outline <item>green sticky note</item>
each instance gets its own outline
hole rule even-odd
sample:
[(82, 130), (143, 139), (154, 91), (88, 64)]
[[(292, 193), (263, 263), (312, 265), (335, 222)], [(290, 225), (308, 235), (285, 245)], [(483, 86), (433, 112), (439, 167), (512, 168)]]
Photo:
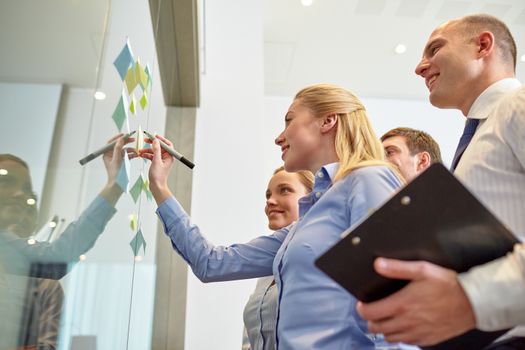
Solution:
[(145, 255), (146, 243), (141, 229), (138, 230), (138, 231), (132, 240), (131, 239), (130, 245), (132, 249), (134, 256), (137, 256), (140, 249), (141, 248), (143, 248), (143, 252)]
[(143, 189), (144, 185), (144, 181), (142, 177), (142, 175), (140, 175), (137, 179), (135, 183), (130, 190), (130, 193), (135, 203), (136, 203)]
[(134, 213), (129, 215), (130, 225), (131, 230), (134, 232), (137, 230), (138, 222), (137, 215)]
[(130, 104), (129, 109), (132, 114), (136, 114), (136, 101), (134, 95), (132, 95), (132, 98)]
[(146, 91), (144, 91), (142, 96), (140, 100), (140, 104), (142, 108), (142, 110), (144, 110), (148, 102), (147, 95), (146, 96)]
[(149, 66), (149, 64), (147, 64), (144, 70), (146, 74), (148, 77), (148, 86), (149, 84), (148, 88), (151, 87), (152, 83), (152, 77), (151, 70)]
[(152, 194), (149, 188), (149, 179), (146, 179), (144, 182), (143, 190), (147, 197), (148, 201), (151, 201), (153, 198)]
[(114, 121), (119, 131), (121, 131), (122, 127), (124, 123), (127, 119), (128, 118), (127, 111), (127, 100), (124, 94), (123, 92), (112, 116), (113, 121)]

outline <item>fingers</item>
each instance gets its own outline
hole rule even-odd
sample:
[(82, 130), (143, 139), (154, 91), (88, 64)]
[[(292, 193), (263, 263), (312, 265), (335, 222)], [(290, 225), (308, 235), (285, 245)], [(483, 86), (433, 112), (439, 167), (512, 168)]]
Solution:
[(374, 267), (377, 273), (385, 277), (396, 279), (409, 280), (419, 280), (425, 277), (430, 271), (434, 265), (423, 261), (404, 261), (392, 259), (378, 258), (374, 262)]
[(390, 318), (400, 313), (404, 305), (404, 298), (400, 295), (403, 291), (403, 289), (383, 299), (374, 302), (368, 303), (358, 302), (357, 306), (357, 310), (360, 315), (365, 319), (372, 322), (379, 322)]
[[(173, 143), (168, 139), (160, 135), (155, 135), (155, 139), (156, 138), (162, 141), (171, 147), (173, 147)], [(147, 143), (152, 144), (153, 140), (150, 138), (147, 137), (143, 140)]]
[[(383, 258), (379, 258), (374, 261), (374, 267), (379, 274), (389, 278), (415, 281), (423, 279), (429, 275), (435, 265), (421, 261), (405, 261)], [(365, 303), (359, 302), (357, 306), (357, 310), (364, 319), (376, 322), (385, 320), (401, 313), (407, 300), (404, 296), (409, 285), (391, 295), (383, 299), (370, 303)]]
[(139, 150), (139, 154), (142, 158), (142, 155), (148, 154), (152, 155), (153, 153), (153, 149), (151, 148), (144, 148), (146, 149), (141, 149)]
[(123, 148), (125, 144), (128, 144), (135, 141), (135, 140), (136, 139), (131, 137), (126, 140), (124, 139), (124, 135), (125, 134), (121, 133), (119, 134), (114, 136), (108, 140), (108, 144), (113, 142), (116, 141), (115, 146), (111, 149), (106, 152), (106, 154), (110, 154), (117, 155), (121, 154)]
[(167, 144), (168, 146), (173, 147), (173, 143), (169, 140), (160, 135), (156, 135), (156, 139), (157, 138)]
[[(132, 137), (129, 137), (128, 139), (123, 142), (125, 143), (123, 144), (128, 144), (134, 142), (136, 139)], [(124, 138), (122, 139), (124, 140)]]
[(118, 133), (120, 134), (115, 135), (108, 140), (107, 143), (110, 143), (114, 141), (125, 134), (121, 133)]
[(126, 148), (125, 151), (128, 155), (129, 160), (130, 159), (133, 159), (139, 156), (139, 155), (134, 148)]
[(406, 319), (400, 319), (389, 318), (377, 321), (372, 321), (368, 323), (369, 332), (374, 333), (380, 333), (386, 335), (391, 335), (398, 334), (403, 331), (405, 331), (410, 328), (410, 325)]
[(408, 330), (409, 331), (403, 331), (394, 333), (384, 334), (385, 340), (388, 342), (392, 343), (396, 343), (401, 342), (409, 344), (415, 344), (423, 346), (426, 345), (432, 345), (430, 344), (422, 344), (418, 336), (414, 335), (412, 331)]
[(151, 161), (153, 160), (153, 154), (151, 153), (141, 153), (140, 156), (142, 158), (147, 159)]
[(152, 145), (153, 154), (152, 161), (161, 162), (162, 160), (162, 153), (159, 141), (157, 140), (159, 139), (154, 139)]

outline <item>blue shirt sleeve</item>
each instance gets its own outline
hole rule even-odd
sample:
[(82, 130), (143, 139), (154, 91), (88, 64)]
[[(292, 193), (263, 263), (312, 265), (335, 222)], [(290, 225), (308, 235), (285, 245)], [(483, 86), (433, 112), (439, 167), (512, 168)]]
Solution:
[(172, 197), (159, 205), (157, 212), (164, 227), (165, 232), (171, 240), (173, 247), (191, 267), (194, 273), (201, 281), (206, 282), (233, 280), (267, 276), (272, 274), (272, 267), (274, 258), (288, 232), (289, 227), (280, 230), (271, 235), (257, 237), (245, 244), (236, 244), (229, 246), (216, 246), (206, 240), (197, 226), (191, 223), (190, 218), (179, 203)]
[[(0, 232), (0, 261), (10, 273), (28, 275), (31, 264), (69, 264), (77, 262), (80, 255), (86, 252), (93, 247), (100, 234), (102, 233), (107, 223), (115, 213), (116, 209), (106, 200), (99, 195), (83, 212), (76, 221), (71, 223), (61, 235), (54, 241), (50, 243), (46, 242), (36, 242), (35, 244), (29, 245), (26, 238), (21, 238), (10, 232), (4, 231)], [(60, 278), (66, 273), (66, 269), (62, 272), (54, 272), (47, 276), (32, 276), (35, 277)]]

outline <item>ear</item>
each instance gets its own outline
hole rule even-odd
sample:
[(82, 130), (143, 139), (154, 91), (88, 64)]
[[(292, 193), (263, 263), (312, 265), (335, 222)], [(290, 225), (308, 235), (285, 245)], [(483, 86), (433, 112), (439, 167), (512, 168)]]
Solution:
[(334, 113), (330, 114), (323, 117), (322, 120), (320, 127), (321, 133), (326, 133), (336, 129), (336, 127), (338, 119), (338, 115)]
[(478, 51), (478, 56), (479, 58), (483, 58), (487, 57), (494, 51), (495, 43), (495, 39), (493, 33), (492, 33), (488, 31), (483, 31), (485, 32), (480, 33), (477, 39)]
[(429, 153), (425, 151), (418, 153), (418, 160), (416, 170), (419, 173), (423, 171), (431, 165), (431, 157)]

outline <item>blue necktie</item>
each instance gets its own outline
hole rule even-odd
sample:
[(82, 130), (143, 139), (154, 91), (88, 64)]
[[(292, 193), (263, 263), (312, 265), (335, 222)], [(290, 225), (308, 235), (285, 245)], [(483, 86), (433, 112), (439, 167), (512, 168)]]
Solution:
[(474, 134), (479, 123), (479, 119), (467, 118), (467, 119), (463, 133), (461, 137), (454, 156), (452, 163), (451, 170), (455, 170), (456, 167), (461, 157), (471, 140)]

